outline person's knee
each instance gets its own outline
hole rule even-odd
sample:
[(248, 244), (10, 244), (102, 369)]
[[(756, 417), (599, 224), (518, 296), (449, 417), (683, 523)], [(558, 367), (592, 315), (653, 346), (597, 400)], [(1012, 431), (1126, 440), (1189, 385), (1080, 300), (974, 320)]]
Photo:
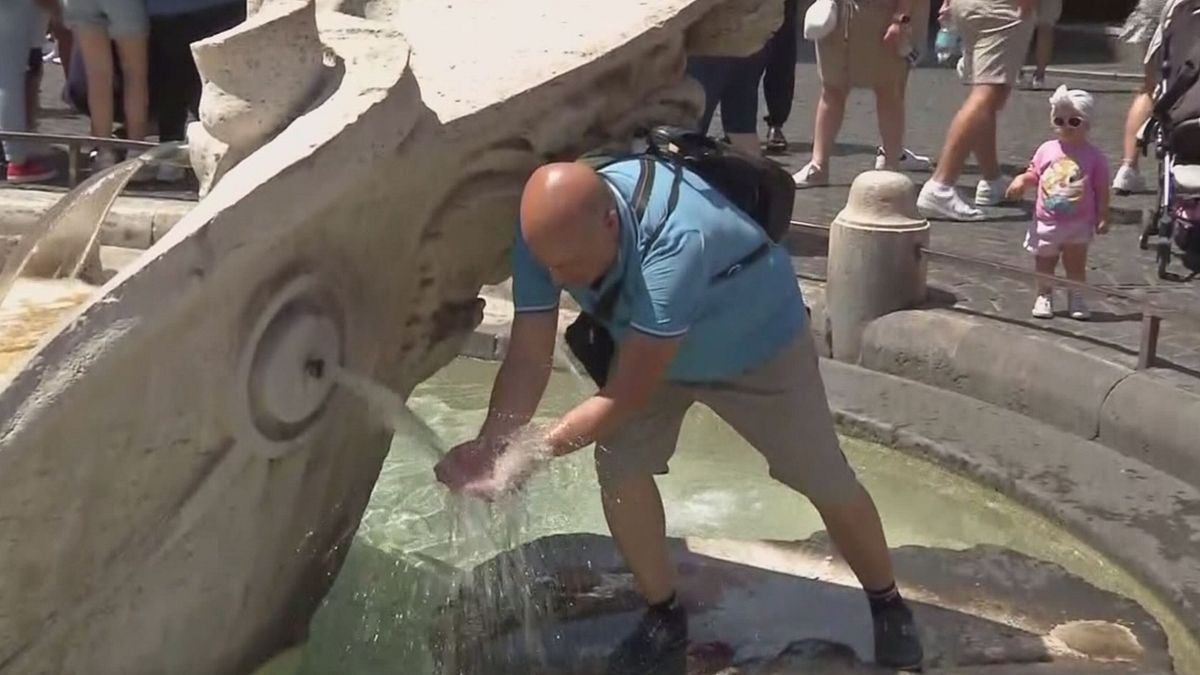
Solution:
[(840, 84), (822, 84), (822, 88), (821, 97), (828, 103), (834, 103), (840, 105), (844, 104), (849, 95), (849, 88)]
[(973, 86), (966, 105), (978, 112), (993, 115), (1000, 111), (1004, 106), (1009, 96), (1011, 89), (1008, 85), (992, 84), (981, 84)]

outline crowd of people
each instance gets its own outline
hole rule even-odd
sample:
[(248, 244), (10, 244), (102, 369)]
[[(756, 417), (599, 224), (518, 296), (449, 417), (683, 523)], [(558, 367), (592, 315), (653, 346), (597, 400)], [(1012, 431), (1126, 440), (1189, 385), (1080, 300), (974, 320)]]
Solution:
[[(932, 14), (931, 0), (837, 0), (824, 30), (817, 4), (786, 0), (784, 24), (759, 53), (740, 58), (694, 59), (688, 71), (704, 85), (709, 97), (701, 128), (706, 131), (718, 105), (728, 138), (737, 146), (749, 152), (785, 153), (789, 147), (782, 128), (792, 105), (793, 71), (803, 6), (811, 6), (804, 33), (813, 32), (821, 89), (816, 108), (811, 157), (793, 177), (797, 190), (828, 186), (829, 169), (851, 89), (869, 89), (873, 92), (880, 138), (874, 168), (933, 172), (920, 189), (917, 208), (926, 218), (955, 221), (979, 221), (989, 217), (983, 209), (1021, 198), (1036, 180), (1038, 200), (1025, 245), (1040, 272), (1053, 272), (1060, 258), (1070, 279), (1084, 281), (1087, 246), (1091, 236), (1106, 229), (1110, 187), (1121, 195), (1147, 188), (1138, 170), (1137, 134), (1149, 117), (1158, 70), (1155, 59), (1161, 43), (1161, 23), (1177, 0), (1142, 0), (1126, 23), (1122, 39), (1146, 46), (1144, 80), (1131, 105), (1123, 137), (1123, 155), (1115, 175), (1110, 175), (1105, 157), (1086, 140), (1091, 127), (1092, 98), (1081, 90), (1064, 90), (1052, 96), (1050, 120), (1056, 138), (1038, 151), (1028, 169), (1015, 179), (1002, 174), (997, 145), (997, 121), (1015, 86), (1043, 90), (1054, 47), (1054, 30), (1063, 12), (1062, 0), (943, 0)], [(956, 71), (970, 91), (949, 126), (937, 161), (905, 148), (905, 99), (910, 70), (928, 57), (931, 25), (954, 36), (961, 54)], [(972, 155), (981, 174), (970, 199), (965, 199), (956, 187)], [(1053, 290), (1043, 286), (1036, 297), (1032, 314), (1040, 318), (1053, 317)], [(760, 146), (756, 130), (759, 80), (767, 106), (765, 143)], [(1091, 317), (1080, 293), (1068, 295), (1068, 314), (1081, 321)], [(1029, 60), (1034, 67), (1027, 77), (1021, 73)]]
[[(161, 142), (184, 140), (189, 115), (197, 116), (201, 86), (189, 45), (234, 26), (246, 18), (245, 0), (3, 0), (0, 4), (0, 131), (35, 131), (45, 42), (50, 34), (67, 83), (62, 97), (75, 109), (88, 116), (92, 137), (144, 140), (154, 136)], [(39, 148), (26, 142), (6, 141), (3, 146), (9, 183), (43, 182), (56, 176), (51, 163), (37, 155)], [(121, 158), (112, 147), (99, 146), (90, 155), (93, 171), (110, 166)], [(163, 164), (154, 174), (138, 178), (174, 181), (182, 177), (182, 168)]]

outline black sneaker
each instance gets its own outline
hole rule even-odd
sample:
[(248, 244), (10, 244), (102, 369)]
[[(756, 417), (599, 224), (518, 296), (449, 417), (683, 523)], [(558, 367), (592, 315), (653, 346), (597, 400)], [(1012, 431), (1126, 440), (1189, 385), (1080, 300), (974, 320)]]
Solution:
[(676, 600), (669, 608), (647, 610), (636, 628), (621, 643), (609, 658), (606, 675), (684, 675), (686, 668), (686, 650), (688, 631), (686, 612)]
[(902, 602), (882, 610), (873, 617), (875, 650), (875, 662), (879, 665), (900, 670), (916, 672), (921, 670), (924, 655), (918, 631), (911, 610)]
[(782, 154), (788, 152), (788, 142), (784, 135), (781, 127), (769, 126), (767, 132), (765, 146), (766, 152), (774, 154)]

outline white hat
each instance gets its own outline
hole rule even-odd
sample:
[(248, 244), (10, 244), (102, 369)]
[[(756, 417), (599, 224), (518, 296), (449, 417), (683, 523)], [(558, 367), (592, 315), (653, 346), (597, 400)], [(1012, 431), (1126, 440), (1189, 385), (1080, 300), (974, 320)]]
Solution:
[(1065, 107), (1074, 110), (1083, 120), (1090, 120), (1094, 106), (1094, 97), (1086, 91), (1079, 89), (1069, 89), (1064, 85), (1060, 85), (1049, 98), (1052, 110)]
[(835, 0), (816, 0), (806, 12), (804, 19), (804, 38), (811, 41), (817, 41), (828, 35), (836, 28), (838, 15), (837, 6)]

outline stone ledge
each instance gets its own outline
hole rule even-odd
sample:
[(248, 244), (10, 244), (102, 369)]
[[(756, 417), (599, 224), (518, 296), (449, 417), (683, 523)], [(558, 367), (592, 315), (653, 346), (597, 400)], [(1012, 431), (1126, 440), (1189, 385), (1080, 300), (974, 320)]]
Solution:
[(1200, 548), (1200, 522), (1190, 515), (1200, 504), (1200, 490), (1171, 475), (1108, 448), (976, 399), (905, 379), (825, 359), (820, 364), (833, 409), (843, 426), (893, 447), (925, 457), (983, 483), (1053, 519), (1126, 568), (1170, 607), (1184, 630), (1194, 637), (1200, 635)]
[[(101, 230), (100, 241), (104, 245), (143, 249), (148, 248), (159, 239), (194, 206), (195, 202), (177, 199), (125, 196), (117, 199), (109, 213)], [(32, 228), (40, 217), (65, 194), (57, 191), (30, 189), (0, 189), (0, 236), (18, 236)]]

